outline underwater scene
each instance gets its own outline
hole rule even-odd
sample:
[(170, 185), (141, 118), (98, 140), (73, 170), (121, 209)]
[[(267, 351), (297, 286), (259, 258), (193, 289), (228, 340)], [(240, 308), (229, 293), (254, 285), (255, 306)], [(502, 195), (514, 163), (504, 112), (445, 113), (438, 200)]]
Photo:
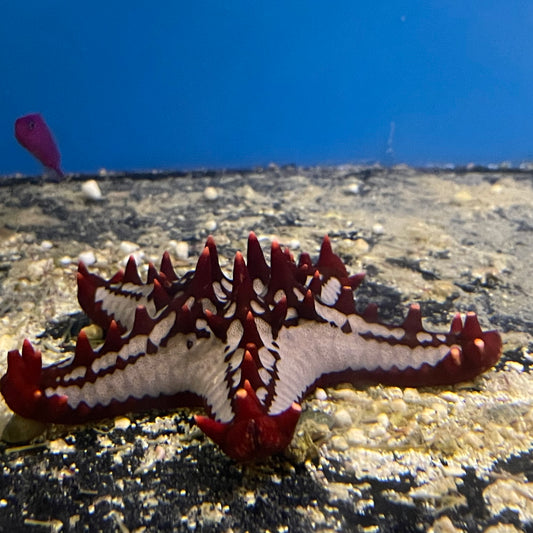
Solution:
[(0, 112), (0, 531), (426, 532), (533, 532), (533, 316), (529, 300), (533, 290), (533, 151), (530, 145), (532, 66), (527, 46), (533, 6), (461, 5), (393, 2), (362, 6), (344, 0), (331, 7), (319, 2), (161, 2), (154, 6), (120, 1), (83, 7), (62, 0), (6, 7), (0, 24), (3, 49), (13, 52), (0, 59), (4, 79)]

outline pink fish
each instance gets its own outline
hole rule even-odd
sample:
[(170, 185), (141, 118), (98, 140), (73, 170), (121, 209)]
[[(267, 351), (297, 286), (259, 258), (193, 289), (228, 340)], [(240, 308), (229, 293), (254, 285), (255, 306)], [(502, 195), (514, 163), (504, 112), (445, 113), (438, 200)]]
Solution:
[(60, 167), (60, 154), (52, 134), (42, 116), (38, 113), (34, 113), (18, 118), (15, 122), (15, 136), (18, 142), (25, 148), (46, 167), (55, 171), (59, 177), (63, 177), (64, 175)]

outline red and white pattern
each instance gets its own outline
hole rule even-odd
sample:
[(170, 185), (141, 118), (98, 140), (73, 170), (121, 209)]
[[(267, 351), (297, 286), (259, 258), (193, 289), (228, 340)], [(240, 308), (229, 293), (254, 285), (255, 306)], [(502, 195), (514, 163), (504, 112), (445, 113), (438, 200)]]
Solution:
[(362, 274), (349, 276), (341, 259), (332, 252), (329, 238), (324, 238), (318, 260), (314, 265), (308, 254), (302, 254), (297, 264), (290, 253), (273, 242), (269, 267), (255, 234), (249, 234), (246, 264), (240, 251), (235, 256), (232, 280), (222, 274), (214, 240), (209, 236), (195, 270), (178, 279), (166, 253), (158, 271), (150, 264), (146, 284), (141, 281), (132, 257), (124, 270), (107, 281), (91, 273), (80, 263), (78, 275), (78, 299), (85, 313), (107, 332), (103, 345), (93, 351), (84, 332), (80, 332), (74, 357), (42, 369), (41, 354), (26, 340), (21, 351), (8, 352), (8, 372), (1, 378), (1, 391), (12, 410), (25, 417), (55, 423), (75, 423), (156, 407), (205, 406), (208, 416), (195, 416), (197, 424), (231, 457), (243, 461), (266, 457), (283, 450), (291, 441), (301, 410), (299, 402), (316, 387), (346, 382), (371, 382), (415, 386), (449, 384), (470, 379), (490, 368), (500, 358), (502, 343), (497, 331), (482, 332), (475, 314), (468, 313), (464, 323), (457, 313), (448, 333), (427, 332), (422, 326), (419, 305), (412, 305), (402, 326), (378, 324), (375, 306), (370, 306), (362, 315), (356, 312), (353, 292), (364, 278)]

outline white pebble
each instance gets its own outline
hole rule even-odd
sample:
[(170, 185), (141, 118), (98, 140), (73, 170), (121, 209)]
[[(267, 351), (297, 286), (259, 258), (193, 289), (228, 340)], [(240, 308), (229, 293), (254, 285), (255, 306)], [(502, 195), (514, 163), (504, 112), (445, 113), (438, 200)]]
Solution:
[(336, 400), (340, 400), (355, 403), (358, 397), (356, 392), (352, 389), (346, 389), (334, 389), (330, 391), (331, 397)]
[(62, 266), (67, 266), (71, 264), (72, 262), (72, 261), (71, 257), (67, 256), (64, 256), (59, 259), (59, 264)]
[(352, 420), (350, 415), (347, 410), (343, 409), (339, 409), (341, 410), (336, 411), (334, 415), (333, 423), (335, 427), (347, 427), (351, 425), (352, 424)]
[(288, 248), (292, 250), (295, 250), (299, 249), (301, 245), (299, 240), (295, 239), (291, 239), (287, 244)]
[(169, 243), (174, 252), (174, 253), (179, 260), (187, 260), (189, 253), (189, 246), (187, 242), (183, 241), (172, 241)]
[(53, 247), (53, 243), (51, 241), (47, 240), (43, 240), (40, 245), (42, 250), (49, 250)]
[(78, 261), (83, 263), (88, 266), (92, 265), (97, 262), (96, 261), (96, 257), (93, 251), (89, 250), (84, 252), (83, 252), (78, 255)]
[(504, 370), (509, 371), (513, 370), (518, 372), (520, 373), (524, 372), (524, 365), (516, 361), (507, 361), (504, 366)]
[(385, 413), (381, 413), (377, 415), (376, 419), (378, 424), (387, 429), (390, 423), (389, 418)]
[(131, 254), (139, 249), (139, 245), (135, 243), (128, 241), (123, 241), (120, 243), (119, 250), (124, 254)]
[(206, 200), (213, 201), (217, 199), (218, 197), (218, 192), (216, 188), (214, 187), (209, 186), (204, 189), (203, 193)]
[(327, 398), (327, 394), (325, 390), (321, 388), (317, 388), (315, 391), (315, 398), (318, 400), (326, 400)]
[(94, 180), (88, 180), (82, 184), (81, 189), (82, 193), (86, 199), (94, 201), (102, 200), (102, 193), (97, 182)]
[(348, 194), (355, 195), (359, 195), (360, 191), (360, 185), (356, 183), (355, 183), (348, 185), (348, 187), (346, 189), (346, 193)]
[(212, 232), (216, 230), (218, 226), (218, 225), (216, 221), (217, 220), (211, 219), (206, 222), (205, 227), (207, 231)]
[(457, 403), (461, 401), (461, 396), (454, 392), (450, 391), (445, 391), (439, 395), (444, 400), (449, 401), (447, 402)]
[(373, 225), (372, 229), (372, 233), (373, 233), (376, 235), (380, 235), (384, 234), (385, 230), (382, 224), (377, 223)]

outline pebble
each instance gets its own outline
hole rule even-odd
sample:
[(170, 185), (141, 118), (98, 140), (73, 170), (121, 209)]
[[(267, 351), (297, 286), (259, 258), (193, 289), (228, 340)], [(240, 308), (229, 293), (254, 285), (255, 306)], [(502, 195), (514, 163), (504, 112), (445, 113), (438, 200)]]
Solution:
[(524, 365), (516, 361), (507, 361), (504, 366), (504, 370), (508, 371), (513, 370), (519, 372), (519, 373), (524, 372)]
[(385, 230), (382, 224), (377, 223), (372, 226), (372, 233), (374, 233), (376, 235), (383, 235), (385, 232)]
[(65, 454), (68, 453), (73, 453), (77, 450), (74, 445), (69, 445), (64, 439), (58, 438), (59, 439), (52, 440), (47, 442), (47, 446), (51, 453)]
[(67, 266), (71, 264), (72, 262), (72, 258), (68, 256), (64, 256), (59, 259), (59, 264), (62, 266)]
[(434, 522), (432, 526), (429, 530), (429, 533), (464, 533), (464, 530), (460, 528), (456, 528), (451, 520), (448, 516), (441, 516)]
[(246, 502), (246, 507), (252, 507), (255, 505), (256, 501), (256, 496), (254, 492), (252, 491), (247, 491), (244, 496), (245, 504)]
[(117, 419), (116, 419), (114, 424), (116, 429), (124, 430), (128, 429), (131, 425), (131, 420), (126, 417), (121, 417)]
[(78, 255), (78, 261), (83, 263), (88, 266), (90, 266), (96, 263), (96, 257), (93, 251), (89, 250), (84, 252), (83, 252)]
[(367, 438), (363, 430), (356, 428), (351, 428), (345, 435), (346, 440), (350, 446), (355, 446), (360, 445), (366, 442)]
[(42, 250), (49, 250), (53, 247), (53, 243), (51, 241), (47, 240), (43, 240), (40, 245)]
[(327, 398), (327, 394), (325, 390), (321, 388), (317, 388), (315, 391), (315, 398), (318, 400), (326, 400)]
[(449, 402), (456, 403), (461, 401), (461, 396), (454, 392), (450, 391), (445, 391), (440, 394), (441, 398)]
[(15, 414), (11, 418), (4, 427), (2, 434), (2, 440), (11, 444), (14, 444), (22, 442), (27, 442), (42, 434), (45, 430), (47, 426), (43, 423), (38, 421), (23, 418)]
[(88, 339), (92, 341), (101, 341), (104, 337), (102, 328), (99, 326), (95, 324), (90, 324), (90, 325), (83, 328), (84, 333), (86, 334)]
[(32, 262), (27, 268), (27, 272), (29, 279), (35, 280), (40, 279), (50, 270), (51, 266), (51, 259), (43, 259), (37, 260)]
[(420, 401), (420, 394), (417, 389), (410, 388), (406, 388), (404, 391), (404, 400), (408, 403), (419, 403)]
[(461, 205), (469, 202), (472, 200), (472, 196), (470, 192), (464, 189), (459, 191), (453, 196), (455, 203)]
[(379, 413), (376, 418), (377, 420), (377, 424), (378, 424), (384, 428), (388, 428), (390, 424), (390, 421), (388, 416), (384, 413)]
[(408, 411), (408, 407), (406, 403), (403, 399), (399, 398), (396, 399), (392, 400), (390, 403), (390, 407), (391, 411), (397, 413), (404, 414)]
[(496, 194), (500, 194), (504, 189), (503, 185), (500, 183), (495, 183), (491, 188), (491, 192)]
[(428, 425), (429, 424), (436, 422), (439, 418), (437, 413), (434, 409), (430, 408), (425, 408), (417, 417), (418, 420), (424, 424)]
[[(489, 484), (483, 491), (483, 498), (487, 505), (487, 507), (492, 516), (501, 516), (505, 513), (512, 512), (521, 522), (525, 522), (529, 524), (533, 521), (533, 507), (531, 503), (533, 500), (533, 483), (515, 479), (498, 479), (494, 482)], [(498, 531), (509, 531), (508, 529), (504, 530), (500, 528)], [(524, 531), (529, 529), (522, 529), (519, 531)]]
[(370, 247), (369, 243), (364, 239), (363, 238), (359, 238), (354, 241), (354, 245), (355, 251), (359, 254), (367, 253), (369, 251)]
[(357, 402), (357, 392), (352, 389), (344, 388), (346, 389), (334, 389), (330, 391), (330, 394), (333, 399), (351, 402)]
[(205, 225), (205, 229), (210, 232), (212, 232), (216, 230), (218, 226), (217, 221), (213, 219), (211, 219), (207, 221)]
[(348, 185), (345, 191), (348, 194), (355, 195), (359, 195), (360, 193), (360, 185), (356, 183), (354, 183), (349, 185)]
[(398, 399), (402, 399), (403, 397), (403, 389), (402, 389), (398, 387), (391, 386), (386, 388), (384, 391), (388, 400)]
[(368, 431), (368, 437), (372, 439), (376, 439), (381, 438), (387, 435), (387, 431), (385, 427), (381, 425), (376, 423), (371, 426), (370, 427)]
[(131, 254), (139, 249), (139, 245), (135, 243), (128, 241), (122, 241), (119, 246), (119, 250), (124, 254)]
[(314, 421), (309, 421), (306, 425), (306, 432), (314, 443), (328, 437), (331, 433), (327, 424), (323, 423), (318, 423)]
[(334, 413), (333, 422), (334, 427), (348, 427), (352, 424), (352, 420), (350, 415), (348, 411), (344, 409), (340, 409)]
[(100, 188), (98, 184), (95, 180), (88, 180), (82, 184), (81, 189), (83, 196), (88, 200), (97, 201), (101, 200), (103, 196)]
[(169, 244), (177, 258), (180, 260), (187, 260), (189, 255), (189, 244), (185, 241), (170, 241)]
[(332, 448), (338, 451), (346, 451), (349, 447), (348, 443), (344, 437), (339, 435), (335, 435), (337, 436), (333, 436), (331, 440), (331, 444)]
[(209, 201), (213, 201), (217, 199), (218, 199), (218, 192), (216, 188), (214, 187), (209, 186), (204, 189), (203, 194), (205, 199)]

